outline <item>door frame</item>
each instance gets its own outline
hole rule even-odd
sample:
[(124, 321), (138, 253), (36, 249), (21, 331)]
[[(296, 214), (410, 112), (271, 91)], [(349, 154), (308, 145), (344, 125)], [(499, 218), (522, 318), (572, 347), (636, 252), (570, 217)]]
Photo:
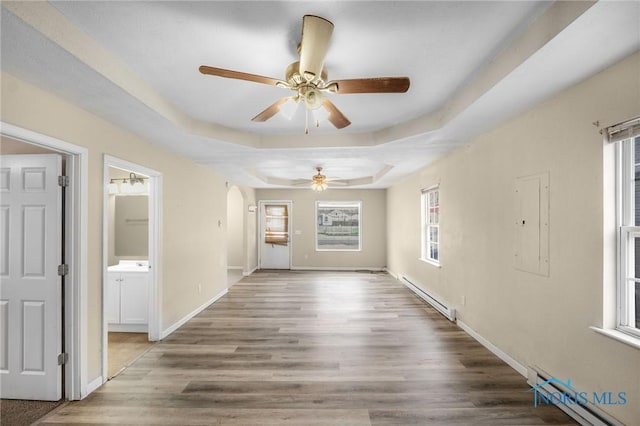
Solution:
[(162, 317), (161, 254), (161, 229), (162, 217), (161, 213), (162, 197), (162, 173), (129, 161), (109, 155), (104, 154), (103, 159), (103, 224), (102, 267), (102, 383), (106, 382), (108, 378), (108, 324), (105, 318), (107, 281), (109, 228), (108, 223), (109, 212), (108, 193), (108, 186), (110, 181), (109, 172), (109, 167), (113, 167), (138, 172), (149, 177), (149, 261), (150, 267), (149, 271), (148, 336), (150, 341), (159, 341), (162, 322)]
[(258, 249), (258, 269), (262, 269), (263, 231), (264, 204), (269, 204), (286, 203), (288, 206), (289, 215), (288, 219), (289, 247), (289, 271), (292, 267), (293, 247), (293, 235), (292, 231), (293, 227), (293, 200), (260, 200), (258, 203), (259, 212), (258, 217), (258, 239), (257, 243)]
[(82, 399), (97, 387), (95, 383), (88, 385), (88, 350), (87, 275), (88, 241), (87, 233), (88, 207), (88, 149), (65, 141), (0, 121), (0, 134), (25, 143), (45, 148), (66, 156), (66, 172), (69, 182), (65, 203), (65, 245), (66, 259), (70, 271), (65, 278), (64, 303), (65, 335), (64, 347), (68, 357), (64, 372), (64, 399), (73, 400)]

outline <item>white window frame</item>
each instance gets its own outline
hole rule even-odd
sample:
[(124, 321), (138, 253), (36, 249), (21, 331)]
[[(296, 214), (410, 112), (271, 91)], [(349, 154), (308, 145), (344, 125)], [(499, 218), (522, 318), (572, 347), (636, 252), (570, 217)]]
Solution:
[[(348, 252), (357, 252), (362, 251), (362, 201), (316, 201), (315, 210), (315, 251), (332, 252), (337, 252), (341, 251)], [(358, 211), (358, 248), (350, 249), (320, 248), (318, 244), (318, 233), (319, 229), (318, 216), (318, 207), (332, 206), (337, 208), (346, 207), (357, 207)]]
[(618, 253), (617, 271), (616, 326), (617, 330), (635, 337), (640, 338), (640, 329), (635, 326), (635, 310), (635, 291), (634, 287), (640, 279), (634, 278), (633, 270), (635, 254), (634, 239), (640, 237), (640, 226), (636, 226), (634, 214), (635, 198), (635, 160), (634, 143), (635, 137), (631, 137), (618, 142), (616, 149), (616, 183), (617, 189), (616, 194)]
[[(440, 190), (439, 185), (422, 190), (421, 198), (421, 260), (436, 266), (440, 266), (441, 251), (440, 214)], [(430, 200), (437, 195), (438, 203), (438, 221), (431, 221), (431, 217), (429, 214)], [(430, 248), (434, 243), (437, 247), (437, 257), (433, 257)], [(437, 241), (432, 241), (432, 229), (436, 229)]]

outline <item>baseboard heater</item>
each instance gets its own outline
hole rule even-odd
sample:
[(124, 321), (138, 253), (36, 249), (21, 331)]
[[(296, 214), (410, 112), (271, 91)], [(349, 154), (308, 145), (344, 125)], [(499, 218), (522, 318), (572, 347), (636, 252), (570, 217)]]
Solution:
[(567, 387), (570, 383), (565, 383), (555, 378), (535, 367), (529, 367), (527, 383), (532, 387), (531, 392), (535, 392), (539, 395), (532, 395), (532, 399), (535, 398), (542, 404), (547, 403), (544, 401), (550, 401), (572, 418), (582, 425), (593, 426), (624, 426), (624, 425), (605, 413), (590, 402), (584, 400), (589, 399), (589, 395), (584, 392), (577, 392), (575, 389)]
[(419, 297), (425, 301), (433, 307), (448, 319), (451, 321), (456, 321), (456, 313), (455, 308), (450, 307), (444, 302), (438, 298), (417, 286), (410, 280), (406, 276), (402, 276), (401, 280), (405, 286), (411, 290)]

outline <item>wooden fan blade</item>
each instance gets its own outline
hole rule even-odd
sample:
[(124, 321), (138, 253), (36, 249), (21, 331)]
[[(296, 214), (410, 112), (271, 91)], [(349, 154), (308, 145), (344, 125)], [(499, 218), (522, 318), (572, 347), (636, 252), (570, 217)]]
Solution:
[[(346, 182), (341, 180), (335, 180), (327, 179), (326, 182), (328, 185), (337, 186), (346, 186), (350, 185)], [(295, 186), (310, 186), (314, 182), (311, 180), (306, 179), (308, 180), (297, 180), (295, 181), (290, 185)]]
[(258, 122), (262, 122), (266, 121), (272, 117), (280, 111), (280, 106), (288, 101), (290, 97), (285, 97), (280, 99), (268, 107), (253, 118), (252, 117), (252, 121)]
[(303, 22), (301, 40), (299, 47), (300, 62), (299, 63), (299, 74), (308, 81), (312, 81), (320, 78), (328, 46), (333, 30), (333, 24), (329, 21), (323, 18), (312, 15), (304, 15)]
[(329, 113), (328, 119), (336, 128), (341, 129), (351, 124), (351, 123), (333, 103), (326, 97), (324, 97), (323, 102), (323, 106)]
[(236, 71), (202, 65), (199, 67), (199, 71), (204, 74), (227, 78), (236, 79), (255, 82), (275, 86), (288, 86), (286, 83), (280, 80), (268, 77)]
[(410, 85), (410, 81), (408, 77), (381, 77), (379, 78), (365, 78), (359, 79), (337, 80), (327, 83), (327, 87), (335, 84), (335, 93), (340, 94), (369, 93), (403, 93), (407, 91)]

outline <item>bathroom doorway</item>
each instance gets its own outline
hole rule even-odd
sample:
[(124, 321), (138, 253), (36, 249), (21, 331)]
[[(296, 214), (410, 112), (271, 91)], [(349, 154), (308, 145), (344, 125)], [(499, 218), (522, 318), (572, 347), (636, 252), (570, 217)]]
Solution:
[(118, 374), (153, 346), (159, 335), (159, 329), (158, 240), (159, 186), (160, 174), (138, 165), (112, 157), (105, 156), (104, 168), (103, 255), (103, 382)]

